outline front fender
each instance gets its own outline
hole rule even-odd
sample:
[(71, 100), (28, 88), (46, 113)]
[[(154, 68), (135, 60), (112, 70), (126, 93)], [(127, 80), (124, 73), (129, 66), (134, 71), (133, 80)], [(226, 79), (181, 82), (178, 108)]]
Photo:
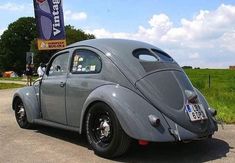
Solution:
[(13, 103), (15, 98), (19, 97), (22, 100), (26, 111), (27, 119), (32, 124), (34, 119), (38, 119), (40, 116), (40, 112), (39, 103), (37, 97), (38, 96), (36, 92), (35, 91), (34, 86), (29, 86), (31, 87), (26, 87), (18, 89), (15, 93), (13, 97), (12, 105)]
[[(139, 95), (131, 90), (121, 86), (117, 85), (106, 85), (99, 87), (92, 92), (88, 97), (84, 104), (81, 116), (80, 127), (84, 121), (82, 120), (85, 118), (85, 114), (90, 105), (95, 102), (100, 101), (105, 103), (111, 107), (115, 113), (119, 121), (121, 126), (126, 133), (128, 135), (133, 138), (140, 140), (145, 140), (159, 142), (174, 141), (175, 139), (170, 135), (168, 131), (169, 127), (161, 113), (144, 99), (144, 98)], [(162, 124), (158, 127), (154, 127), (151, 125), (148, 116), (150, 115), (156, 115), (160, 120)], [(80, 132), (82, 132), (82, 127), (81, 128)]]

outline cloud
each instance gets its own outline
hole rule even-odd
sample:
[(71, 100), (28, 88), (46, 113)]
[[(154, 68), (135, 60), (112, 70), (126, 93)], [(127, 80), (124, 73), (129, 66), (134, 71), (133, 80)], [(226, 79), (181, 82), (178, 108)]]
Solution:
[(103, 28), (99, 28), (101, 29), (87, 30), (85, 30), (85, 32), (90, 33), (96, 34), (94, 35), (98, 38), (121, 38), (126, 39), (131, 36), (132, 36), (132, 34), (121, 32), (117, 33), (113, 33)]
[[(183, 25), (179, 28), (173, 28), (166, 33), (165, 38), (167, 40), (209, 40), (218, 38), (228, 31), (235, 27), (235, 6), (222, 4), (214, 11), (201, 10), (198, 15), (195, 16), (192, 20), (182, 19), (181, 20), (181, 25)], [(179, 32), (179, 34), (175, 33)], [(184, 36), (183, 38), (181, 37)]]
[(9, 3), (1, 4), (0, 5), (0, 10), (7, 11), (13, 12), (12, 11), (16, 12), (20, 12), (31, 11), (33, 10), (33, 5), (32, 3), (26, 4), (21, 4), (13, 3), (7, 2)]
[(219, 41), (221, 42), (221, 48), (223, 48), (227, 49), (227, 50), (235, 53), (235, 30), (231, 31), (230, 31), (223, 34)]
[(103, 28), (99, 29), (89, 30), (85, 30), (86, 32), (93, 33), (98, 38), (105, 38), (109, 37), (114, 38), (125, 38), (137, 40), (140, 40), (151, 43), (157, 46), (162, 48), (171, 54), (182, 65), (191, 65), (197, 67), (199, 66), (204, 67), (227, 67), (230, 65), (235, 64), (235, 45), (234, 47), (235, 39), (235, 6), (229, 5), (221, 4), (217, 9), (212, 11), (204, 10), (200, 10), (192, 19), (188, 19), (182, 18), (179, 26), (175, 26), (174, 24), (166, 14), (162, 13), (153, 15), (148, 22), (148, 27), (144, 27), (140, 25), (135, 33), (116, 32), (114, 33), (110, 31)]
[(64, 13), (65, 20), (86, 20), (87, 18), (87, 14), (84, 12), (74, 12), (70, 10), (66, 10)]
[(199, 54), (196, 52), (194, 53), (193, 53), (189, 55), (189, 59), (198, 59), (199, 58)]
[(150, 28), (146, 28), (142, 26), (139, 26), (138, 32), (136, 33), (134, 37), (140, 38), (144, 36), (144, 38), (150, 40), (150, 41), (153, 40), (153, 41), (157, 39), (157, 38), (161, 38), (164, 34), (172, 28), (172, 24), (173, 24), (170, 20), (168, 16), (164, 14), (161, 14), (157, 15), (153, 15), (151, 19), (149, 21)]

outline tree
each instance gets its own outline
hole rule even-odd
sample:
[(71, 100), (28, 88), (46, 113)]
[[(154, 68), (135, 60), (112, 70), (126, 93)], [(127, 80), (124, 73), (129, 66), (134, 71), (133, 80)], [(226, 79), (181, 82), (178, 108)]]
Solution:
[(66, 36), (66, 40), (68, 45), (69, 45), (76, 42), (84, 40), (93, 39), (95, 39), (95, 36), (92, 34), (88, 34), (83, 31), (80, 29), (76, 29), (72, 26), (68, 25), (66, 27), (65, 25)]
[(186, 69), (192, 69), (192, 66), (184, 66), (181, 68)]
[[(36, 29), (36, 25), (35, 18), (31, 17), (22, 17), (17, 20), (9, 25), (7, 30), (1, 35), (0, 42), (0, 70), (12, 70), (18, 73), (18, 74), (22, 74), (25, 69), (26, 63), (26, 52), (33, 51), (35, 55), (34, 60), (36, 67), (38, 66), (40, 62), (47, 63), (53, 54), (59, 50), (37, 51), (36, 40), (37, 34)], [(90, 39), (94, 39), (96, 37), (91, 34), (87, 34), (83, 31), (79, 29), (75, 29), (73, 26), (67, 25), (69, 26), (65, 26), (67, 45), (78, 41)]]
[(30, 51), (30, 46), (31, 42), (36, 36), (36, 26), (35, 19), (32, 17), (22, 17), (17, 20), (9, 25), (7, 30), (1, 35), (0, 44), (0, 61), (1, 69), (6, 70), (12, 70), (16, 72), (21, 74), (22, 72), (25, 68), (26, 56), (26, 52)]
[[(69, 25), (67, 25), (66, 27), (65, 25), (66, 39), (67, 45), (69, 45), (76, 42), (89, 39), (94, 39), (95, 37), (94, 35), (85, 33), (85, 32), (79, 29), (75, 29), (73, 26)], [(37, 46), (36, 39), (32, 41), (31, 46), (31, 51), (35, 53), (33, 54), (36, 54), (34, 59), (36, 67), (42, 62), (43, 63), (47, 63), (51, 57), (54, 53), (58, 52), (58, 50), (53, 50), (41, 51), (37, 50)]]

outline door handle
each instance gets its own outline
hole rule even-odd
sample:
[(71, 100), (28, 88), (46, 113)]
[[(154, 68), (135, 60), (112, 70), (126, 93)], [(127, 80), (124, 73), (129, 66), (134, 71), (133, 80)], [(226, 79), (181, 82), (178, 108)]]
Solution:
[(65, 86), (65, 82), (60, 82), (60, 87), (64, 87)]

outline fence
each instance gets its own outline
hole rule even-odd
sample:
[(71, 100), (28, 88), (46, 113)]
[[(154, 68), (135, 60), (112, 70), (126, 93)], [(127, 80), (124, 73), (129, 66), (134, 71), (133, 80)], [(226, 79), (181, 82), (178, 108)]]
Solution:
[(191, 71), (186, 71), (186, 72), (194, 86), (200, 89), (216, 89), (214, 88), (228, 89), (232, 91), (234, 91), (235, 89), (235, 71), (233, 70), (216, 70), (213, 72), (212, 70), (208, 71), (204, 70), (189, 70)]

